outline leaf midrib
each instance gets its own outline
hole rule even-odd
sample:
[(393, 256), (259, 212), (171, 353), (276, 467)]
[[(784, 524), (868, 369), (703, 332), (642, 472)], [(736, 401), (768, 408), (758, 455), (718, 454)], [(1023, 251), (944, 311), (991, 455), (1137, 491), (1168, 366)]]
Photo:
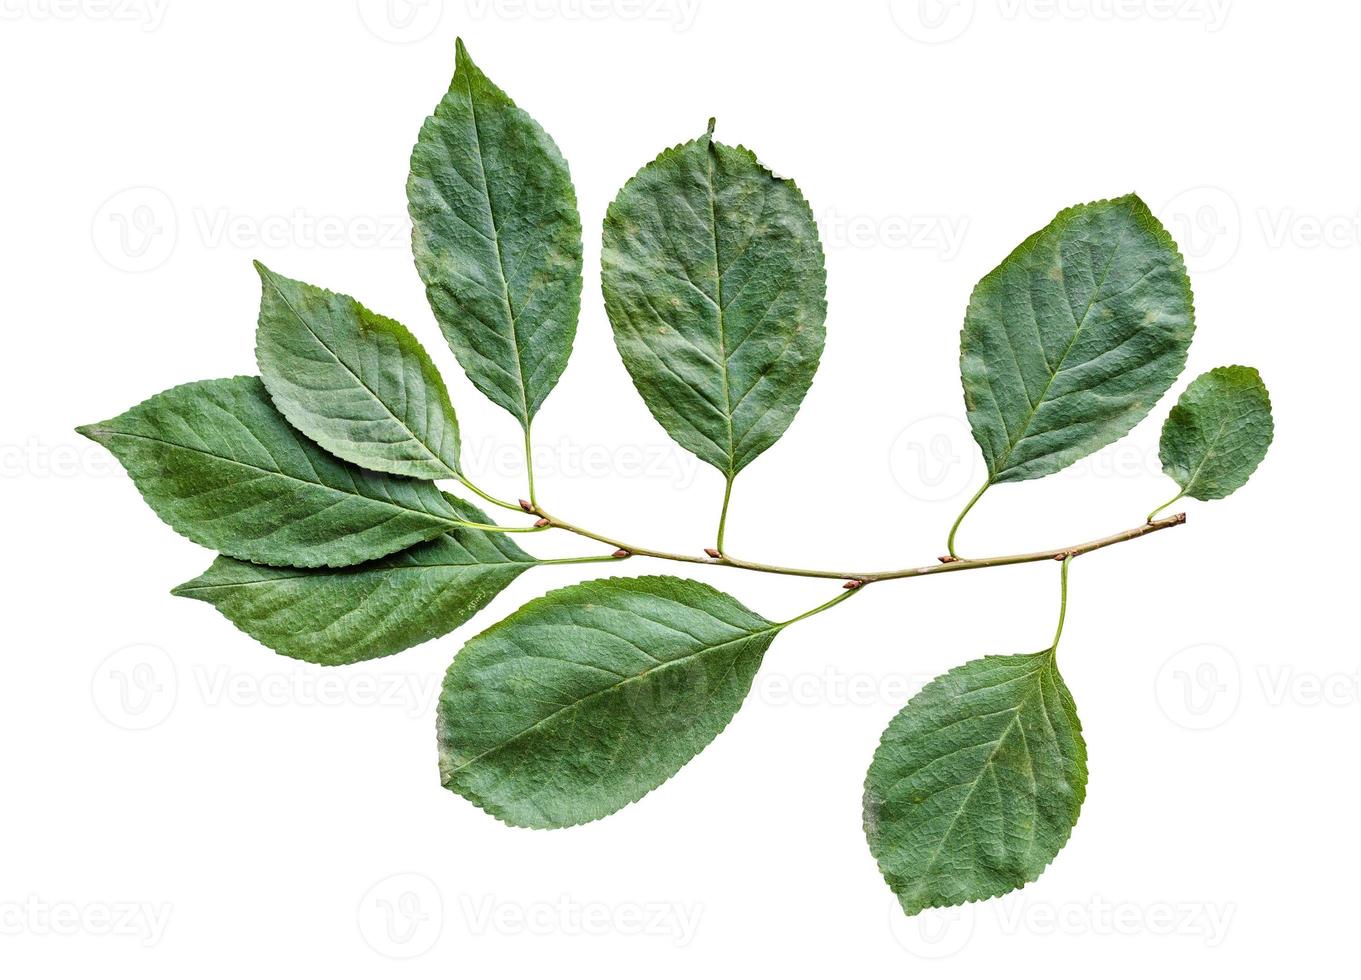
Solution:
[[(984, 777), (993, 765), (997, 755), (1013, 727), (1017, 725), (1026, 703), (1040, 690), (1041, 680), (1032, 691), (1028, 693), (1012, 708), (1013, 716), (999, 735), (993, 748), (981, 766), (978, 775), (969, 785), (969, 789), (946, 830), (942, 834), (934, 851), (919, 875), (922, 880), (931, 873), (954, 829)], [(1028, 680), (1040, 676), (1051, 665), (1044, 664), (1023, 676), (1019, 680)], [(1033, 772), (1034, 764), (1027, 742), (1026, 756)], [(1024, 738), (1024, 728), (1020, 729)]]
[[(1101, 278), (1094, 288), (1080, 320), (1075, 320), (1074, 332), (1052, 372), (1038, 399), (1034, 402), (1017, 438), (1011, 442), (992, 475), (993, 479), (1005, 472), (1006, 466), (1013, 451), (1027, 436), (1029, 428), (1043, 405), (1052, 386), (1063, 369), (1065, 362), (1082, 330), (1102, 288), (1107, 280), (1119, 249), (1125, 238), (1123, 230), (1116, 240)], [(1056, 246), (1061, 272), (1063, 268), (1061, 250)], [(1025, 378), (1020, 378), (1023, 391)], [(999, 418), (1003, 414), (999, 408)], [(1041, 345), (1041, 354), (1045, 353)], [(1011, 344), (1009, 336), (1007, 343)]]
[(1182, 488), (1184, 493), (1191, 493), (1201, 472), (1208, 461), (1211, 453), (1222, 437), (1229, 420), (1223, 419), (1213, 439), (1209, 440), (1205, 451), (1195, 469)]
[(318, 334), (309, 321), (301, 315), (284, 292), (280, 289), (276, 278), (272, 272), (266, 269), (265, 274), (276, 294), (291, 313), (332, 357), (387, 413), (429, 456), (431, 461), (436, 462), (447, 470), (451, 476), (458, 476), (457, 471), (452, 468), (419, 436), (415, 432), (405, 420), (399, 417), (380, 395), (348, 364), (343, 360), (322, 335)]
[(727, 432), (727, 448), (728, 464), (724, 474), (731, 479), (735, 474), (734, 470), (735, 450), (733, 424), (733, 409), (731, 395), (722, 292), (722, 272), (719, 255), (716, 209), (716, 190), (714, 184), (713, 158), (716, 154), (711, 137), (706, 137), (706, 175), (709, 203), (711, 239), (714, 251), (715, 289), (714, 303), (717, 317), (721, 378), (725, 399), (725, 416)]
[(484, 750), (448, 772), (450, 778), (478, 762), (486, 756), (503, 750), (566, 712), (576, 710), (587, 703), (616, 691), (633, 682), (641, 680), (675, 665), (687, 663), (697, 657), (709, 654), (729, 646), (779, 632), (785, 624), (773, 624), (766, 628), (748, 633), (712, 646), (702, 648), (690, 654), (670, 660), (591, 693), (562, 707), (496, 745)]
[[(453, 563), (423, 563), (408, 565), (396, 565), (378, 569), (335, 568), (319, 570), (323, 574), (350, 572), (354, 574), (381, 574), (406, 571), (416, 573), (432, 569), (476, 569), (490, 571), (511, 568), (527, 568), (537, 565), (537, 561), (506, 561), (500, 562)], [(287, 574), (234, 582), (220, 582), (180, 587), (176, 591), (181, 593), (217, 589), (231, 589), (273, 584), (311, 578), (307, 570), (299, 570), (298, 574)]]
[(505, 269), (501, 238), (483, 158), (481, 138), (475, 99), (470, 78), (465, 78), (465, 90), (467, 94), (471, 119), (473, 125), (474, 147), (489, 219), (492, 227), (492, 240), (497, 259), (497, 265), (502, 287), (502, 298), (505, 306), (510, 336), (517, 368), (516, 378), (520, 395), (521, 416), (524, 424), (528, 429), (530, 417), (525, 379), (525, 370), (518, 333), (517, 322), (509, 291), (509, 281)]
[(456, 527), (462, 526), (455, 521), (429, 511), (402, 505), (391, 499), (383, 500), (360, 493), (350, 493), (340, 488), (318, 481), (307, 480), (279, 470), (273, 470), (195, 447), (191, 447), (161, 438), (111, 429), (95, 430), (125, 438), (138, 439), (201, 455), (222, 462), (328, 491), (344, 498), (356, 498), (396, 510), (419, 515)]

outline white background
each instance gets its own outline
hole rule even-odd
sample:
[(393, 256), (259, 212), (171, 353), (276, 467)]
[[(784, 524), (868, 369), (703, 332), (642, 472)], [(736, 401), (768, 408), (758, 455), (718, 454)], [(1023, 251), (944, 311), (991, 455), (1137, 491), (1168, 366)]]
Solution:
[[(469, 0), (447, 4), (0, 0), (0, 220), (4, 299), (3, 468), (5, 648), (1, 700), (0, 970), (9, 976), (622, 976), (689, 977), (752, 970), (807, 977), (847, 970), (1127, 976), (1354, 967), (1358, 657), (1354, 626), (1358, 220), (1355, 4), (1231, 0), (964, 0), (851, 4), (690, 0)], [(780, 637), (731, 728), (668, 784), (610, 819), (566, 832), (512, 831), (438, 785), (432, 711), (440, 676), (465, 638), (582, 569), (533, 571), (455, 634), (392, 658), (332, 671), (279, 658), (170, 587), (202, 570), (210, 556), (158, 522), (105, 452), (71, 433), (178, 382), (252, 372), (257, 257), (285, 274), (343, 290), (412, 326), (445, 369), (463, 425), (468, 469), (503, 496), (522, 493), (515, 423), (476, 394), (441, 343), (409, 257), (403, 188), (411, 142), (450, 76), (457, 34), (483, 68), (551, 131), (571, 164), (586, 232), (586, 289), (573, 362), (536, 422), (540, 498), (563, 517), (658, 546), (695, 551), (712, 542), (722, 481), (665, 439), (618, 363), (598, 294), (599, 219), (619, 185), (663, 147), (696, 136), (714, 113), (718, 139), (750, 145), (778, 172), (796, 177), (821, 221), (830, 278), (826, 356), (794, 426), (738, 480), (728, 539), (733, 553), (773, 562), (886, 568), (929, 561), (984, 471), (961, 418), (957, 334), (971, 285), (1064, 205), (1137, 190), (1177, 236), (1193, 271), (1199, 327), (1186, 376), (1130, 438), (1054, 478), (993, 489), (966, 522), (959, 547), (973, 555), (1060, 546), (1134, 525), (1174, 490), (1155, 460), (1158, 426), (1192, 375), (1225, 362), (1260, 366), (1275, 399), (1276, 443), (1252, 482), (1228, 501), (1190, 504), (1188, 525), (1077, 560), (1061, 663), (1084, 721), (1092, 771), (1075, 836), (1042, 879), (1007, 899), (908, 921), (899, 914), (861, 835), (860, 785), (881, 730), (925, 679), (976, 656), (1040, 648), (1053, 631), (1058, 571), (1051, 563), (882, 585)], [(837, 585), (692, 568), (770, 618), (784, 618), (835, 594)], [(590, 543), (538, 536), (541, 552), (586, 553)], [(635, 559), (628, 574), (674, 570)]]

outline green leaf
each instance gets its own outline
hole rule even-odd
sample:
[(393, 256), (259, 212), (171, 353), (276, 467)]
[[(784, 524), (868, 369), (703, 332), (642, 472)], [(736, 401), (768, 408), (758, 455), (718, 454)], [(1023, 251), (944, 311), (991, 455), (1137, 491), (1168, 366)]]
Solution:
[(234, 557), (268, 564), (306, 567), (350, 565), (392, 553), (461, 525), (459, 515), (434, 484), (366, 471), (333, 457), (298, 433), (275, 408), (259, 378), (242, 376), (187, 384), (162, 392), (113, 419), (76, 430), (108, 448), (126, 468), (145, 500), (165, 522), (192, 541)]
[(442, 331), (473, 384), (526, 428), (566, 366), (576, 329), (581, 294), (581, 225), (567, 164), (550, 136), (473, 64), (460, 40), (456, 49), (456, 70), (449, 90), (423, 126), (412, 154), (407, 190), (416, 266)]
[(730, 478), (778, 440), (791, 423), (815, 373), (824, 344), (825, 272), (815, 221), (806, 200), (792, 181), (775, 177), (749, 150), (713, 142), (710, 133), (664, 152), (627, 182), (606, 213), (602, 255), (603, 291), (618, 350), (648, 408), (673, 439)]
[(1203, 501), (1224, 498), (1243, 486), (1264, 458), (1275, 433), (1269, 394), (1256, 368), (1227, 366), (1210, 370), (1192, 381), (1171, 411), (1162, 431), (1160, 451), (1164, 472), (1178, 483), (1184, 494)]
[(437, 720), (442, 784), (509, 824), (537, 828), (565, 827), (601, 818), (635, 801), (667, 780), (722, 732), (743, 701), (768, 646), (781, 627), (746, 609), (731, 597), (701, 583), (665, 576), (595, 580), (557, 590), (533, 601), (465, 644), (446, 675)]
[(870, 848), (885, 878), (907, 914), (997, 896), (1036, 879), (1068, 840), (1086, 792), (1086, 749), (1072, 698), (1058, 673), (1052, 650), (1036, 654), (986, 657), (956, 668), (930, 682), (889, 724), (867, 774), (863, 819)]
[(1149, 412), (1182, 370), (1195, 327), (1192, 293), (1183, 262), (1171, 237), (1139, 198), (1131, 196), (1066, 209), (1045, 228), (1030, 237), (974, 287), (962, 331), (961, 371), (969, 422), (987, 463), (990, 483), (1020, 481), (1049, 475), (1122, 437)]
[(403, 324), (371, 312), (353, 298), (280, 276), (257, 262), (262, 288), (256, 353), (262, 379), (275, 405), (297, 429), (338, 457), (372, 470), (425, 479), (455, 478), (459, 471), (459, 433), (457, 420), (441, 377), (422, 346)]
[[(237, 627), (282, 655), (325, 665), (347, 664), (390, 655), (452, 631), (479, 611), (520, 574), (538, 562), (514, 544), (507, 535), (461, 528), (395, 555), (342, 570), (275, 568), (219, 556), (202, 575), (173, 589), (175, 595), (208, 601)], [(487, 517), (471, 505), (449, 497), (450, 502), (466, 520), (486, 524)]]

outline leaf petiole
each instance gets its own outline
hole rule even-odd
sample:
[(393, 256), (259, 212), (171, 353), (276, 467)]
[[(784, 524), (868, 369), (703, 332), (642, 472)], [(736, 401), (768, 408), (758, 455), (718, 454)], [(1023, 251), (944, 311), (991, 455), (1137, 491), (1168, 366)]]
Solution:
[(1160, 512), (1171, 506), (1185, 496), (1185, 491), (1183, 490), (1163, 504), (1155, 508), (1147, 517), (1147, 522), (1152, 523)]
[(954, 522), (949, 532), (947, 540), (947, 552), (951, 558), (958, 558), (955, 549), (955, 537), (960, 526), (965, 517), (991, 485), (991, 479), (988, 479), (967, 503)]
[(735, 475), (728, 475), (726, 480), (725, 489), (717, 533), (716, 549), (721, 555), (724, 550), (724, 542), (726, 523)]
[(485, 501), (508, 510), (523, 513), (522, 508), (518, 505), (500, 499), (486, 492), (474, 484), (463, 473), (457, 473), (456, 478), (463, 486)]
[(604, 555), (547, 559), (537, 559), (537, 564), (544, 565), (570, 565), (590, 563), (620, 561), (625, 560), (632, 555), (620, 555), (610, 554)]
[(476, 530), (497, 533), (532, 533), (550, 529), (550, 525), (520, 527), (464, 521), (455, 521), (455, 526)]
[(799, 615), (778, 624), (777, 628), (781, 629), (816, 615), (843, 602), (860, 591), (860, 587), (847, 589), (831, 599)]
[(1049, 649), (1050, 654), (1055, 654), (1064, 628), (1068, 595), (1068, 570), (1074, 555), (1068, 554), (1062, 560), (1060, 579), (1060, 609), (1054, 638)]
[[(533, 458), (530, 427), (527, 422), (524, 429), (524, 448), (529, 500), (531, 504), (537, 505), (535, 493)], [(520, 509), (517, 505), (516, 510)]]

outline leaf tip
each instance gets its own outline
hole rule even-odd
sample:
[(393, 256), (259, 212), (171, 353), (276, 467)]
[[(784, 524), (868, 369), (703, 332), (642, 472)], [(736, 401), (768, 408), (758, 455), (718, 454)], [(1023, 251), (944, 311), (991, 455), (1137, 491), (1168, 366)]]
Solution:
[(74, 431), (78, 434), (95, 442), (102, 443), (103, 441), (102, 437), (107, 435), (107, 430), (101, 428), (99, 424), (84, 424), (76, 427)]
[(716, 117), (711, 116), (708, 120), (705, 134), (705, 138), (712, 139), (716, 124)]
[(457, 76), (470, 70), (476, 70), (476, 66), (471, 57), (461, 37), (457, 37), (455, 41), (455, 75)]

